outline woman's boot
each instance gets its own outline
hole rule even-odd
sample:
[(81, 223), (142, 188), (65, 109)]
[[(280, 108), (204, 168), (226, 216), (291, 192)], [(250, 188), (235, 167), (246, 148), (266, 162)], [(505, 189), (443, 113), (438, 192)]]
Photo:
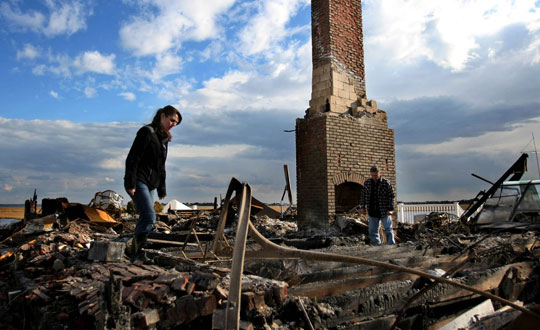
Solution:
[(147, 245), (147, 240), (148, 234), (144, 233), (136, 233), (134, 235), (132, 247), (133, 247), (133, 254), (132, 261), (141, 261), (146, 264), (152, 264), (153, 260), (147, 257), (145, 251), (141, 250)]

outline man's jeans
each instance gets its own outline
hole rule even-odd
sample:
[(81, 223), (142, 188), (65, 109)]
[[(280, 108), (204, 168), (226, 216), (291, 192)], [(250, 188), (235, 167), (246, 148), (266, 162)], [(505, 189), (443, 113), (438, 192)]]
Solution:
[(154, 190), (150, 190), (143, 182), (137, 181), (135, 194), (131, 196), (137, 210), (139, 217), (135, 230), (135, 234), (145, 234), (149, 233), (152, 229), (156, 221), (156, 215), (154, 209), (154, 203), (153, 194)]
[(382, 221), (386, 237), (386, 242), (389, 246), (395, 244), (394, 235), (392, 227), (392, 221), (391, 217), (387, 215), (380, 218), (373, 217), (369, 216), (369, 235), (371, 244), (376, 246), (381, 245), (379, 234), (380, 223)]

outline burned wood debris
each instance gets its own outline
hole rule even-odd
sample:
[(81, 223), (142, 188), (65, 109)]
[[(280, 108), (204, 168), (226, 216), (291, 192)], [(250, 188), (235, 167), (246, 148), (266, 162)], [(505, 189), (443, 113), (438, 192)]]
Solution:
[[(516, 329), (537, 324), (539, 317), (535, 306), (540, 300), (539, 236), (537, 231), (517, 228), (482, 231), (447, 214), (433, 213), (414, 225), (400, 224), (396, 230), (398, 242), (395, 246), (369, 246), (366, 219), (358, 214), (339, 215), (328, 228), (299, 230), (290, 211), (287, 220), (268, 216), (262, 203), (239, 191), (246, 186), (234, 181), (222, 208), (178, 214), (173, 212), (159, 214), (159, 221), (150, 238), (147, 253), (155, 264), (132, 263), (124, 254), (137, 217), (95, 207), (70, 204), (64, 199), (42, 200), (42, 214), (36, 213), (14, 226), (0, 229), (2, 240), (0, 248), (0, 329), (220, 329), (224, 328), (263, 329), (455, 329)], [(245, 228), (244, 248), (239, 244), (241, 228)]]
[[(199, 212), (188, 219), (161, 213), (162, 231), (157, 231), (150, 241), (149, 252), (155, 259), (155, 265), (133, 263), (123, 254), (135, 220), (128, 216), (113, 223), (96, 208), (78, 205), (71, 205), (62, 199), (54, 202), (46, 201), (43, 205), (57, 204), (54, 215), (37, 214), (33, 219), (24, 221), (23, 226), (3, 239), (1, 248), (0, 315), (0, 328), (17, 329), (78, 329), (95, 328), (104, 329), (157, 328), (166, 329), (178, 327), (204, 329), (212, 327), (214, 311), (228, 298), (229, 269), (209, 262), (205, 263), (184, 257), (182, 253), (191, 250), (199, 251), (198, 246), (210, 240), (210, 231), (217, 223), (217, 212)], [(268, 316), (286, 299), (286, 283), (246, 274), (244, 280), (245, 312), (254, 309), (269, 309)]]

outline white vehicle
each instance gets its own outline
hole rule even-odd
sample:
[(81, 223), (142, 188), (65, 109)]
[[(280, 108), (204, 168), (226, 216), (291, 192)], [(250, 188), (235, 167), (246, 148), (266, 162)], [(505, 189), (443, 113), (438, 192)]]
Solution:
[(477, 218), (476, 224), (480, 225), (504, 222), (535, 223), (540, 223), (540, 180), (522, 180), (520, 181), (508, 181), (503, 183), (484, 204)]

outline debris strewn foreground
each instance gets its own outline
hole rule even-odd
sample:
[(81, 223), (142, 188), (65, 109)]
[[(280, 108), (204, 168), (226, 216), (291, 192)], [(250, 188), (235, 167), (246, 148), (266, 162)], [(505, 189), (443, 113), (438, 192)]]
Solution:
[[(325, 328), (336, 329), (388, 329), (394, 325), (400, 329), (436, 329), (445, 325), (456, 328), (500, 329), (513, 322), (535, 325), (534, 306), (540, 298), (537, 231), (472, 233), (465, 225), (435, 213), (415, 226), (401, 224), (397, 231), (399, 245), (373, 247), (368, 245), (366, 220), (357, 215), (338, 217), (330, 228), (299, 231), (294, 222), (254, 215), (251, 220), (259, 232), (276, 244), (299, 249), (367, 258), (399, 266), (426, 271), (498, 296), (502, 302), (447, 284), (439, 284), (412, 274), (366, 265), (296, 259), (264, 260), (246, 257), (241, 289), (240, 328), (273, 329)], [(69, 217), (64, 214), (48, 215), (2, 228), (0, 299), (0, 329), (124, 329), (155, 328), (210, 329), (219, 327), (229, 292), (231, 259), (211, 253), (210, 245), (219, 221), (219, 210), (161, 214), (146, 253), (153, 258), (154, 264), (133, 263), (123, 254), (136, 219), (124, 214), (116, 223), (93, 221), (83, 214), (95, 214), (87, 210)], [(234, 246), (236, 218), (232, 217), (223, 232), (230, 249)], [(504, 306), (506, 300), (532, 310), (532, 316)], [(457, 325), (459, 316), (468, 312), (474, 316)], [(256, 249), (256, 243), (248, 239), (248, 249)], [(520, 315), (530, 320), (518, 320)]]

